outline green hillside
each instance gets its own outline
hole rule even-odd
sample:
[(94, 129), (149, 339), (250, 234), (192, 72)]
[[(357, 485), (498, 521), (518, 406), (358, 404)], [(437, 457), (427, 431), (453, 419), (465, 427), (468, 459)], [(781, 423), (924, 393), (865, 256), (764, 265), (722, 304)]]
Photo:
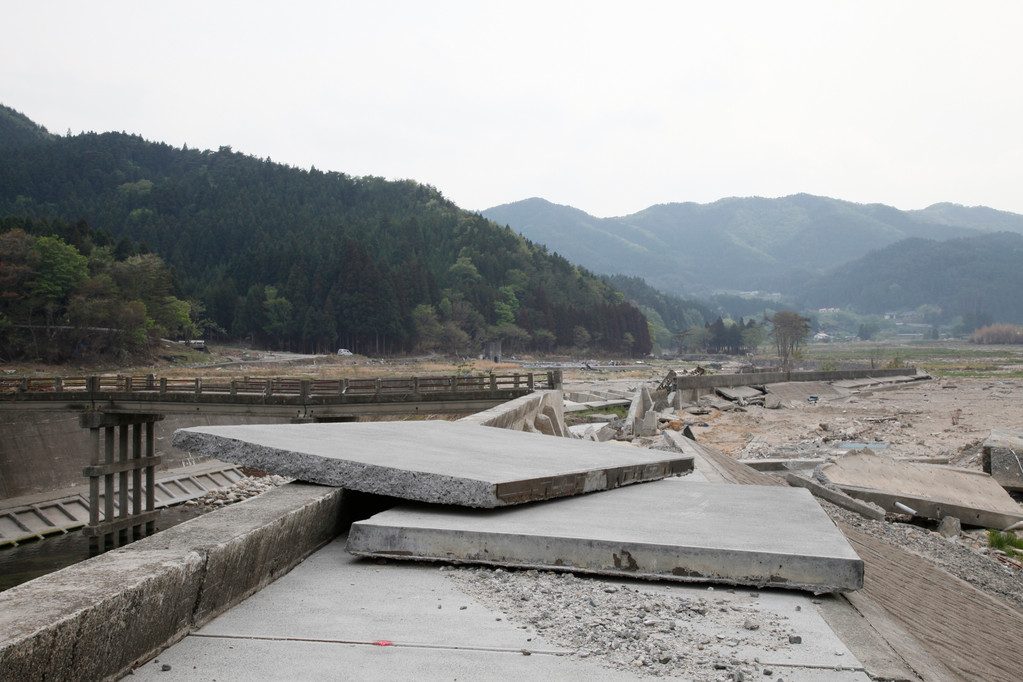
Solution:
[[(432, 187), (418, 183), (295, 168), (221, 148), (216, 151), (176, 148), (122, 132), (52, 137), (11, 110), (0, 108), (0, 217), (85, 224), (95, 234), (109, 234), (121, 260), (143, 252), (161, 257), (174, 272), (174, 295), (201, 312), (211, 334), (230, 335), (281, 348), (325, 351), (342, 345), (362, 354), (440, 350), (474, 355), (485, 340), (502, 339), (506, 352), (585, 347), (624, 354), (643, 354), (652, 348), (646, 319), (621, 294), (565, 259), (474, 213), (461, 210)], [(75, 325), (65, 302), (53, 312), (69, 325)], [(8, 318), (9, 324), (38, 322)]]
[(851, 309), (856, 312), (881, 314), (890, 311), (913, 310), (926, 304), (940, 309), (942, 322), (956, 317), (980, 314), (994, 322), (1023, 324), (1023, 234), (1000, 232), (944, 241), (909, 239), (873, 252), (826, 274), (805, 280), (800, 284), (799, 297), (807, 308), (838, 307)]

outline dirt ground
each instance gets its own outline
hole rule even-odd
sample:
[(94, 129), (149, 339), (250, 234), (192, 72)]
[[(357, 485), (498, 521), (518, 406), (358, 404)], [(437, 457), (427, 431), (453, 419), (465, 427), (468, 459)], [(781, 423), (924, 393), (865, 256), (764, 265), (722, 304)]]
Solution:
[(957, 466), (980, 468), (980, 446), (992, 428), (1023, 428), (1023, 381), (957, 378), (927, 380), (885, 389), (860, 392), (844, 398), (776, 410), (750, 406), (745, 412), (716, 412), (703, 418), (710, 426), (697, 434), (701, 441), (736, 457), (743, 458), (824, 456), (834, 450), (836, 442), (865, 443), (890, 456), (923, 457), (947, 457)]

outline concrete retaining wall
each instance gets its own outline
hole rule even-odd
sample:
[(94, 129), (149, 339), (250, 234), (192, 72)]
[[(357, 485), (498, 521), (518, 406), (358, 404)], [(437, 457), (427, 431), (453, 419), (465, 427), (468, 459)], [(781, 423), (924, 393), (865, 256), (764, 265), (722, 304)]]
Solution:
[(766, 372), (760, 373), (726, 374), (707, 374), (696, 376), (679, 376), (675, 378), (676, 395), (682, 400), (694, 400), (700, 395), (704, 395), (718, 388), (760, 385), (785, 382), (834, 381), (865, 378), (875, 378), (897, 376), (913, 376), (918, 373), (915, 367), (908, 368), (820, 371)]
[(564, 402), (562, 390), (540, 391), (509, 401), (498, 406), (461, 419), (459, 421), (500, 428), (533, 432), (539, 432), (549, 435), (564, 436), (568, 433), (564, 421)]
[[(82, 475), (82, 469), (88, 464), (90, 443), (89, 430), (79, 427), (79, 411), (36, 409), (0, 409), (0, 476), (0, 499), (70, 488), (88, 483), (88, 479)], [(156, 424), (156, 454), (162, 456), (161, 470), (192, 464), (196, 461), (185, 452), (171, 447), (171, 438), (175, 430), (194, 426), (267, 423), (287, 423), (289, 418), (206, 414), (172, 414)]]
[(6, 680), (94, 680), (119, 678), (169, 645), (278, 578), (337, 535), (346, 524), (342, 489), (293, 482), (251, 499), (192, 520), (147, 538), (0, 593), (0, 677)]

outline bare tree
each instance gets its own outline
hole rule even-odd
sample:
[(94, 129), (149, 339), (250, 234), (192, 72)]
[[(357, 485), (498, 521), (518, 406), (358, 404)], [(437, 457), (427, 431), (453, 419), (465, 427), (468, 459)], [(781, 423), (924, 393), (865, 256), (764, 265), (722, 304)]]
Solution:
[(772, 332), (782, 364), (783, 369), (787, 371), (791, 369), (791, 362), (811, 330), (810, 319), (791, 311), (782, 311), (777, 313), (769, 320), (773, 326)]

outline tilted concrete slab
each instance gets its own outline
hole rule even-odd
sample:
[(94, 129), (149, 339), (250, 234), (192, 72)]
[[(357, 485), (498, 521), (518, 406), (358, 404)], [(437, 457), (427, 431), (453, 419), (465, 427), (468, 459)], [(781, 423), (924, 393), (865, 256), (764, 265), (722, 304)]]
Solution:
[(1018, 491), (1023, 490), (1023, 431), (1008, 429), (996, 428), (991, 430), (989, 437), (983, 442), (983, 470), (991, 475), (1004, 489)]
[(986, 474), (938, 466), (913, 464), (870, 454), (850, 454), (821, 469), (828, 480), (850, 496), (877, 504), (888, 512), (904, 513), (895, 503), (897, 502), (909, 507), (920, 516), (936, 519), (951, 516), (958, 518), (965, 524), (1002, 529), (1023, 519), (1023, 510), (996, 481)]
[(797, 488), (752, 487), (668, 480), (603, 493), (485, 512), (406, 504), (352, 525), (347, 549), (355, 555), (410, 559), (438, 560), (575, 571), (644, 578), (782, 587), (824, 592), (855, 590), (862, 586), (863, 564), (835, 525), (806, 490)]
[(385, 422), (197, 427), (175, 432), (175, 446), (200, 454), (300, 480), (417, 501), (488, 508), (597, 491), (686, 473), (694, 468), (692, 456), (620, 447), (616, 445), (545, 436), (463, 423), (441, 421)]
[(764, 399), (764, 392), (751, 386), (736, 386), (734, 387), (719, 387), (715, 389), (716, 393), (731, 401), (735, 401), (755, 399)]
[(814, 397), (821, 401), (837, 400), (851, 395), (854, 391), (844, 388), (837, 387), (829, 382), (783, 382), (766, 385), (767, 393), (778, 398), (785, 407), (792, 407), (806, 405), (812, 402), (809, 398)]

